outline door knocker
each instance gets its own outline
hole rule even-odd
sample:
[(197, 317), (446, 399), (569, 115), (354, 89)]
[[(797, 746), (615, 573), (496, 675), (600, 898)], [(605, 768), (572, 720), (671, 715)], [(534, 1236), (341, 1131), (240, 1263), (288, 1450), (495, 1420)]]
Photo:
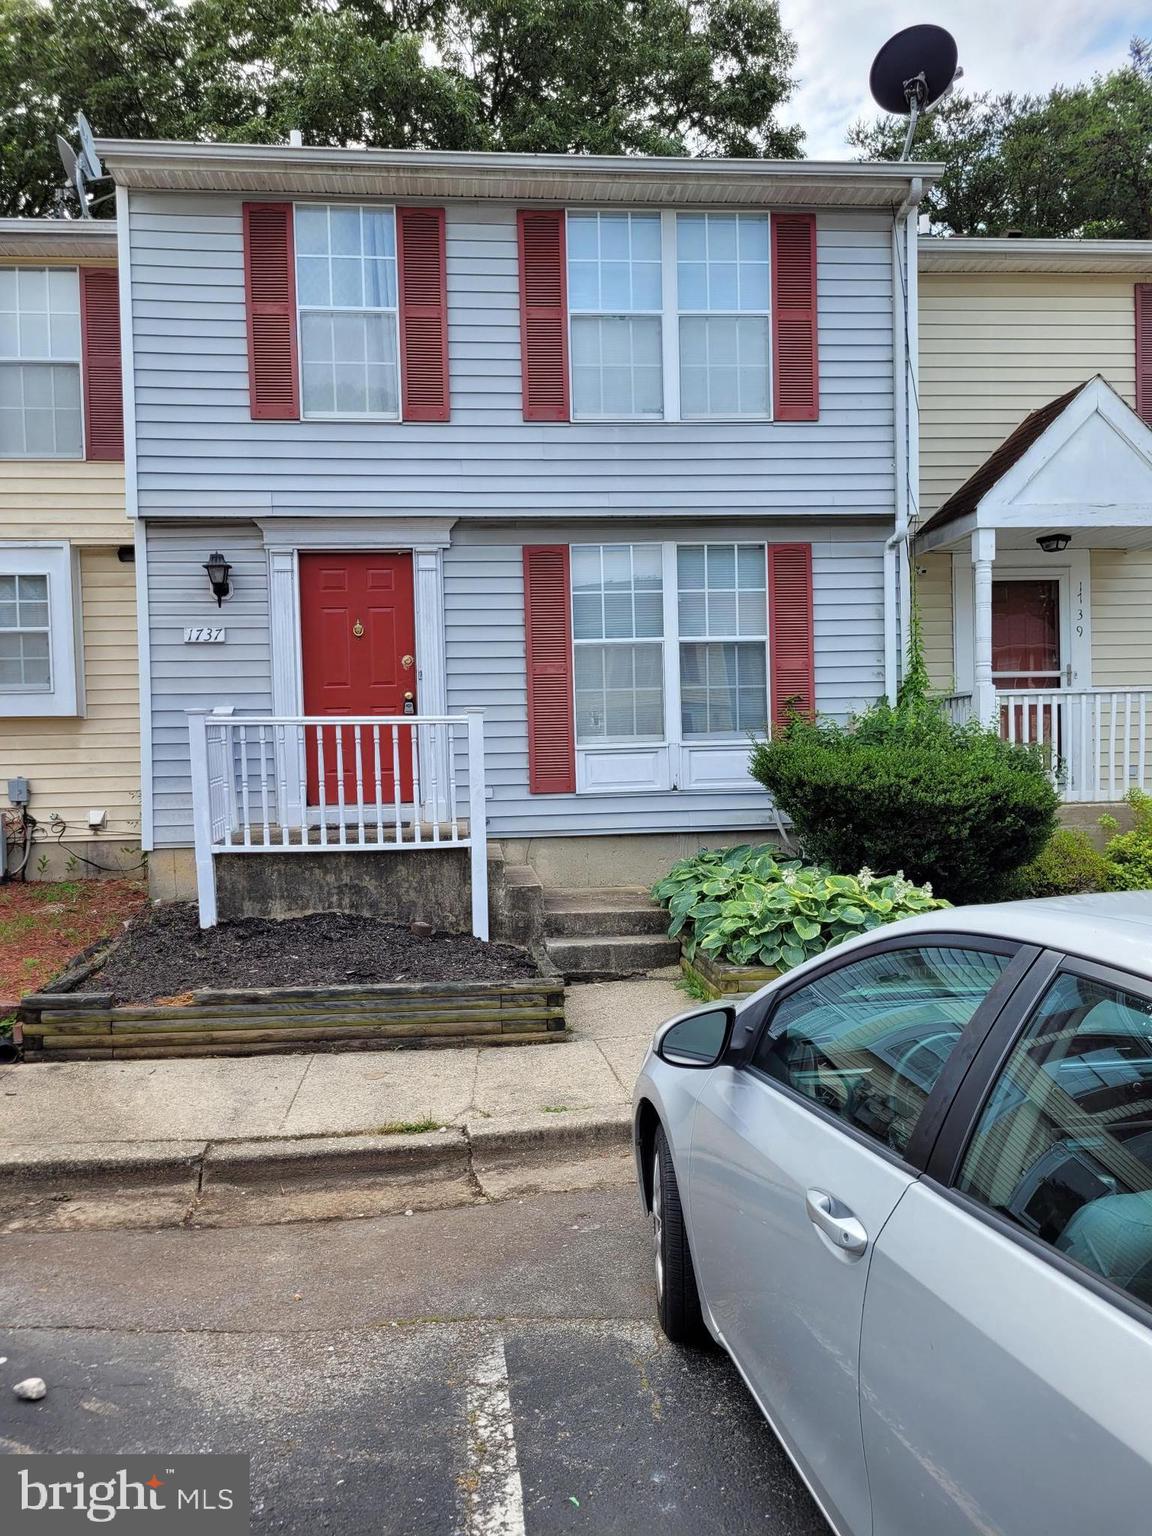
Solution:
[(364, 627), (361, 621), (358, 618), (353, 627), (352, 632), (355, 637), (359, 638), (363, 636), (365, 632)]
[(414, 663), (414, 657), (410, 654), (405, 654), (401, 659), (401, 665), (404, 670), (411, 670)]

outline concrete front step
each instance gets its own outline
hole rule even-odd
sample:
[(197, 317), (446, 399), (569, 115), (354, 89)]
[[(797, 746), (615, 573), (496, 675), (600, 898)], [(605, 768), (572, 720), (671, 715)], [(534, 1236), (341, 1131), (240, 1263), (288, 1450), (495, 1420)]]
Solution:
[(680, 945), (674, 940), (653, 934), (550, 937), (545, 940), (545, 947), (552, 962), (568, 981), (613, 978), (642, 974), (678, 963)]
[(581, 890), (545, 890), (543, 901), (546, 934), (552, 937), (605, 936), (664, 934), (668, 921), (666, 913), (653, 903), (644, 887), (621, 887), (617, 888)]

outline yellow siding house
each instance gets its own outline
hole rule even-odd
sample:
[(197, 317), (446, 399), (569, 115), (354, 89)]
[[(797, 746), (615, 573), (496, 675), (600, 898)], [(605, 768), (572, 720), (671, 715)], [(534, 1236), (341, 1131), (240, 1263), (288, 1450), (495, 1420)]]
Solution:
[(113, 221), (0, 220), (0, 808), (6, 831), (5, 855), (9, 873), (26, 863), (27, 878), (98, 874), (138, 865), (140, 857), (139, 717), (133, 532), (126, 515), (116, 238)]
[(1011, 738), (1043, 742), (1066, 801), (1115, 801), (1136, 783), (1152, 791), (1152, 429), (1152, 242), (957, 238), (920, 241), (920, 504), (914, 553), (918, 602), (931, 676), (958, 719), (975, 714), (994, 722)]

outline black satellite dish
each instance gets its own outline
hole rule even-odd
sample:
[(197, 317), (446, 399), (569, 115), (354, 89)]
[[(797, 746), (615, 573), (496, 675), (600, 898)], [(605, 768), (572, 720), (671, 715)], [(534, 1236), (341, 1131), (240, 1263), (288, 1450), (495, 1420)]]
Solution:
[(948, 30), (936, 25), (922, 24), (903, 29), (888, 40), (877, 53), (870, 71), (869, 84), (872, 97), (884, 111), (911, 118), (901, 159), (907, 159), (919, 117), (943, 100), (964, 72), (958, 66), (958, 47)]

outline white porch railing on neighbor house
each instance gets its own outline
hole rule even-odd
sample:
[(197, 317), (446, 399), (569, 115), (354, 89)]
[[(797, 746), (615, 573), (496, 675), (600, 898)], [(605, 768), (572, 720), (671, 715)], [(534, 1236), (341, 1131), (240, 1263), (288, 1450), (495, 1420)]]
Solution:
[[(1051, 690), (997, 690), (1000, 732), (1008, 741), (1040, 744), (1047, 753), (1051, 778), (1066, 802), (1117, 802), (1133, 787), (1152, 790), (1152, 749), (1148, 737), (1152, 726), (1152, 688)], [(974, 706), (972, 694), (955, 694), (941, 700), (950, 717), (960, 722), (972, 717)]]
[(483, 718), (479, 712), (455, 716), (370, 716), (356, 717), (242, 716), (222, 711), (189, 711), (195, 859), (201, 928), (217, 922), (215, 859), (221, 854), (277, 854), (360, 851), (401, 854), (428, 848), (469, 848), (473, 934), (488, 939), (486, 804)]

